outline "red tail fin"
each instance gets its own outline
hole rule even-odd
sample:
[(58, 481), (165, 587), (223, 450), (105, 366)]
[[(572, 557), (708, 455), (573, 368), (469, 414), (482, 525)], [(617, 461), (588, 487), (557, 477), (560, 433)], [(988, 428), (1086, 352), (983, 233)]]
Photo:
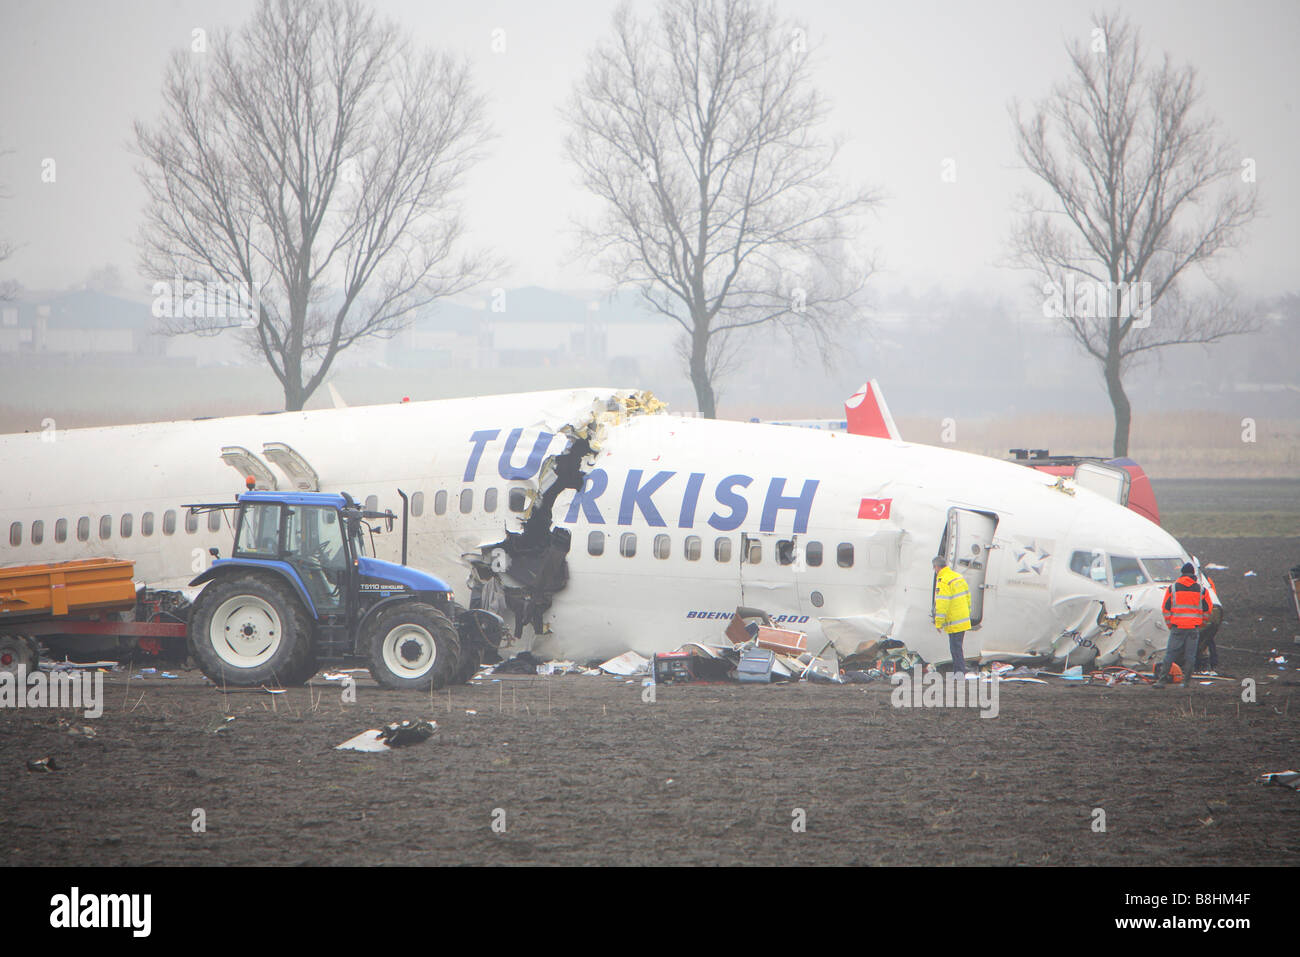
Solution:
[(845, 402), (845, 408), (848, 432), (852, 434), (897, 440), (901, 438), (877, 381), (872, 379), (865, 384)]

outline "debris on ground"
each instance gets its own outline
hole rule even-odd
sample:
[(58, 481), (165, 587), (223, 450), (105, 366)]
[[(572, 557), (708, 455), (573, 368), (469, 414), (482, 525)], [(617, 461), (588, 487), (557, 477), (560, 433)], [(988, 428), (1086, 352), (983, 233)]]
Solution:
[(770, 683), (773, 679), (773, 674), (777, 667), (777, 657), (775, 652), (769, 649), (755, 647), (742, 651), (737, 668), (737, 676), (739, 681), (743, 683)]
[(628, 651), (605, 662), (600, 665), (600, 670), (608, 674), (624, 677), (629, 677), (649, 674), (651, 669), (651, 661), (634, 651)]
[(61, 766), (51, 756), (39, 759), (32, 759), (27, 761), (26, 767), (29, 772), (47, 772), (51, 771), (62, 770)]
[(437, 723), (418, 719), (391, 723), (380, 729), (370, 729), (359, 734), (337, 746), (335, 750), (351, 750), (365, 752), (375, 752), (388, 751), (394, 748), (423, 742), (432, 736), (437, 727)]
[(363, 732), (337, 746), (334, 750), (348, 750), (364, 752), (379, 752), (392, 750), (389, 746), (380, 739), (382, 732), (378, 729), (372, 729)]
[(280, 695), (286, 693), (286, 689), (280, 688), (272, 688), (264, 685), (256, 687), (225, 687), (213, 685), (216, 690), (223, 694), (259, 694)]
[(406, 720), (386, 725), (380, 734), (381, 739), (391, 747), (398, 747), (422, 742), (430, 738), (436, 729), (436, 724), (422, 719), (413, 720)]
[(656, 654), (654, 660), (654, 682), (659, 683), (696, 683), (728, 681), (732, 676), (740, 656), (692, 643), (675, 651)]
[(495, 674), (521, 674), (534, 675), (538, 674), (538, 668), (547, 662), (528, 651), (522, 651), (510, 659), (497, 664), (491, 671)]
[(1291, 770), (1276, 772), (1268, 772), (1261, 775), (1258, 779), (1259, 783), (1266, 785), (1276, 785), (1290, 788), (1294, 790), (1300, 790), (1300, 772)]

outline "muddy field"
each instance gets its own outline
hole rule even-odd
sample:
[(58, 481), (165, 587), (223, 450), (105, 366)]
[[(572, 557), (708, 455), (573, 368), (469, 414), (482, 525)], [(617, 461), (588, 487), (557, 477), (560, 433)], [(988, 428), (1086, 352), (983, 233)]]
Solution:
[[(309, 864), (1033, 864), (1284, 865), (1300, 851), (1300, 793), (1255, 784), (1257, 774), (1300, 766), (1300, 647), (1292, 643), (1300, 627), (1280, 580), (1286, 568), (1300, 560), (1300, 538), (1188, 541), (1202, 559), (1230, 566), (1215, 576), (1230, 615), (1220, 635), (1221, 671), (1259, 680), (1259, 703), (1241, 705), (1239, 684), (1182, 689), (1002, 686), (998, 718), (981, 720), (977, 711), (893, 709), (887, 684), (659, 687), (655, 703), (642, 702), (640, 684), (607, 677), (516, 678), (427, 695), (382, 691), (367, 678), (358, 682), (357, 704), (342, 704), (338, 684), (321, 682), (277, 696), (220, 693), (191, 671), (174, 680), (108, 675), (107, 705), (91, 740), (67, 733), (68, 712), (0, 711), (0, 864), (124, 865)], [(383, 754), (338, 753), (332, 747), (366, 728), (414, 716), (438, 721), (431, 741)], [(43, 774), (24, 770), (29, 759), (53, 756), (63, 769)], [(1268, 667), (1265, 654), (1274, 646), (1291, 657), (1289, 671)], [(1104, 809), (1106, 832), (1093, 832), (1094, 808)], [(195, 809), (203, 809), (207, 831), (194, 833)], [(806, 832), (792, 829), (798, 808), (806, 815)]]

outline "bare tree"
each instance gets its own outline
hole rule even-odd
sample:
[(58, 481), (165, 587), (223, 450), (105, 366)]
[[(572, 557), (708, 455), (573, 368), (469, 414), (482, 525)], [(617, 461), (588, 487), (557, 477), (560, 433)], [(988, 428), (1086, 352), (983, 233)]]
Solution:
[[(165, 77), (165, 112), (157, 126), (136, 123), (136, 141), (145, 161), (139, 172), (150, 196), (140, 246), (146, 274), (164, 282), (218, 283), (250, 290), (257, 318), (251, 334), (284, 389), (286, 410), (299, 410), (323, 380), (339, 352), (366, 337), (389, 337), (407, 322), (413, 309), (473, 285), (486, 265), (482, 257), (456, 254), (463, 232), (453, 195), (484, 139), (483, 106), (465, 66), (430, 52), (414, 53), (396, 24), (382, 23), (356, 0), (264, 0), (239, 34), (214, 37), (210, 53), (175, 53)], [(166, 323), (168, 330), (213, 333), (231, 324), (225, 310), (192, 309), (188, 300), (185, 314)]]
[(1166, 55), (1159, 66), (1147, 66), (1137, 30), (1116, 15), (1097, 16), (1090, 45), (1075, 42), (1068, 49), (1073, 74), (1025, 118), (1013, 103), (1019, 155), (1048, 191), (1047, 206), (1026, 197), (1024, 214), (1012, 237), (1015, 264), (1037, 272), (1063, 323), (1080, 347), (1100, 364), (1115, 416), (1114, 456), (1128, 455), (1131, 407), (1122, 379), (1137, 358), (1170, 345), (1213, 342), (1255, 328), (1255, 310), (1242, 307), (1231, 294), (1191, 295), (1183, 283), (1195, 267), (1212, 279), (1211, 262), (1218, 253), (1238, 242), (1259, 208), (1250, 170), (1219, 135), (1215, 120), (1200, 115), (1201, 94), (1193, 67), (1175, 68)]
[(829, 175), (838, 148), (816, 135), (827, 105), (810, 85), (806, 31), (777, 17), (773, 8), (746, 0), (663, 0), (652, 21), (637, 21), (626, 3), (613, 16), (613, 37), (594, 51), (565, 115), (571, 128), (567, 149), (585, 184), (601, 201), (603, 216), (582, 229), (583, 240), (615, 282), (633, 284), (654, 309), (680, 323), (686, 334), (683, 350), (702, 416), (716, 415), (715, 377), (734, 357), (741, 331), (768, 322), (808, 334), (827, 357), (832, 334), (868, 273), (849, 265), (847, 251), (858, 216), (878, 201), (871, 193), (839, 190)]

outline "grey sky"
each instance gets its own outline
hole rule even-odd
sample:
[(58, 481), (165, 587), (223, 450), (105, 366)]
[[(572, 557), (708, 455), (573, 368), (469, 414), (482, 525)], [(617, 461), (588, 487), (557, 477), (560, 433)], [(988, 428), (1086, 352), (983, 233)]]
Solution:
[[(886, 268), (882, 284), (1014, 292), (1025, 287), (1027, 277), (994, 265), (1004, 252), (1013, 197), (1031, 181), (1016, 168), (1008, 103), (1013, 97), (1032, 102), (1068, 73), (1063, 41), (1088, 35), (1092, 2), (848, 4), (811, 0), (778, 6), (808, 23), (812, 39), (821, 41), (816, 80), (835, 105), (827, 130), (846, 137), (840, 175), (884, 190), (888, 202), (868, 223), (865, 238)], [(0, 204), (0, 236), (22, 244), (0, 273), (31, 288), (57, 288), (76, 282), (107, 263), (115, 263), (139, 292), (133, 245), (143, 200), (129, 147), (132, 120), (157, 116), (164, 65), (171, 50), (189, 46), (192, 30), (237, 26), (254, 6), (251, 0), (122, 0), (0, 0), (0, 149), (0, 180), (13, 196)], [(556, 114), (582, 70), (586, 53), (608, 30), (614, 3), (591, 0), (539, 4), (515, 0), (463, 3), (378, 0), (375, 8), (405, 25), (413, 39), (469, 58), (488, 101), (497, 137), (466, 187), (465, 205), (474, 243), (493, 247), (512, 265), (493, 285), (593, 289), (605, 281), (571, 254), (570, 217), (592, 207), (562, 155), (563, 128)], [(1198, 67), (1209, 107), (1245, 157), (1255, 158), (1265, 209), (1244, 247), (1224, 260), (1221, 272), (1252, 293), (1270, 295), (1296, 287), (1300, 136), (1295, 109), (1300, 77), (1294, 46), (1300, 31), (1300, 3), (1288, 0), (1229, 3), (1153, 0), (1120, 7), (1141, 27), (1147, 47)], [(940, 164), (949, 157), (956, 161), (957, 182), (943, 183)], [(42, 160), (57, 161), (57, 182), (41, 183)], [(505, 30), (506, 51), (492, 52), (495, 29)]]

